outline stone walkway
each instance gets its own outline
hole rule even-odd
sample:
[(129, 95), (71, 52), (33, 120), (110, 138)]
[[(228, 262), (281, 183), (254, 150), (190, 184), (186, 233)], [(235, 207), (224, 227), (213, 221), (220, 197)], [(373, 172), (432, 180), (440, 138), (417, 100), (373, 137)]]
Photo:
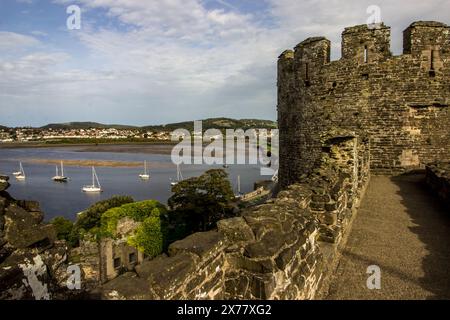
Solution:
[[(423, 175), (408, 175), (399, 177), (372, 176), (367, 192), (356, 217), (336, 272), (330, 286), (327, 299), (450, 299), (450, 210), (443, 207), (433, 195), (429, 194), (422, 181)], [(378, 265), (381, 270), (381, 290), (369, 290), (366, 285), (368, 275), (366, 271), (369, 265)]]

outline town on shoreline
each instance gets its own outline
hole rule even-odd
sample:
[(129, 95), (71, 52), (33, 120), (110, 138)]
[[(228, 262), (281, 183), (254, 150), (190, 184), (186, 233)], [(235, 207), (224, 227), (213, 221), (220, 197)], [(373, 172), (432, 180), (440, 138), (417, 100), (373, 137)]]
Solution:
[[(135, 126), (117, 125), (108, 125), (92, 122), (73, 122), (61, 124), (51, 124), (41, 127), (19, 127), (13, 128), (0, 125), (0, 148), (5, 147), (11, 148), (18, 147), (38, 147), (52, 145), (50, 146), (105, 144), (138, 144), (142, 143), (169, 144), (174, 144), (171, 140), (171, 133), (177, 129), (184, 129), (192, 133), (194, 122), (189, 121), (164, 125), (139, 127)], [(247, 119), (238, 120), (225, 118), (213, 118), (202, 120), (204, 130), (213, 128), (218, 130), (233, 129), (241, 129), (246, 130), (250, 128), (269, 129), (276, 129), (277, 125), (274, 121), (267, 120)]]

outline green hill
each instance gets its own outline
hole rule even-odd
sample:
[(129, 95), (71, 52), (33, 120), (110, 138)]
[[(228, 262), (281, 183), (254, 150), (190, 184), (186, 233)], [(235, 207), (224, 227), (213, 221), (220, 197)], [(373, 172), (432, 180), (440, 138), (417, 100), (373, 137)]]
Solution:
[[(154, 131), (172, 131), (176, 129), (186, 129), (193, 132), (194, 122), (192, 121), (184, 121), (186, 122), (173, 123), (162, 125), (153, 125), (140, 127), (136, 126), (122, 125), (113, 124), (111, 125), (92, 122), (79, 122), (59, 123), (49, 124), (40, 128), (41, 129), (81, 129), (98, 128), (135, 129)], [(250, 128), (268, 129), (277, 127), (276, 122), (268, 120), (250, 119), (240, 119), (240, 120), (228, 118), (211, 118), (203, 120), (202, 121), (203, 130), (205, 130), (213, 128), (221, 130), (228, 129), (242, 129), (246, 130)]]
[(103, 124), (94, 122), (71, 122), (67, 123), (59, 123), (49, 124), (40, 128), (41, 129), (77, 129), (102, 128), (106, 128), (127, 129), (135, 129), (139, 128), (135, 126), (124, 125), (110, 124), (112, 125), (107, 124)]
[[(212, 129), (212, 128), (221, 130), (228, 129), (241, 129), (246, 130), (250, 128), (257, 128), (261, 129), (268, 128), (277, 128), (277, 123), (273, 121), (268, 120), (250, 119), (240, 119), (240, 120), (228, 118), (211, 118), (202, 120), (202, 130)], [(194, 126), (194, 121), (184, 121), (186, 122), (173, 123), (164, 125), (154, 126), (146, 126), (142, 129), (157, 131), (171, 131), (177, 129), (186, 129), (193, 132)]]

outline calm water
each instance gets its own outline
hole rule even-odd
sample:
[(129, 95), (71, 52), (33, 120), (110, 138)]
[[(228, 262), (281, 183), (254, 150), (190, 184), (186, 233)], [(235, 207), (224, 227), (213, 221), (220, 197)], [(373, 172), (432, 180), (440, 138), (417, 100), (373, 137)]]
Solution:
[[(176, 166), (171, 163), (170, 155), (128, 153), (114, 152), (82, 152), (76, 147), (69, 148), (0, 149), (0, 172), (10, 175), (11, 187), (7, 190), (15, 199), (34, 200), (39, 201), (45, 214), (45, 219), (49, 220), (56, 216), (62, 216), (74, 220), (77, 213), (83, 211), (92, 204), (115, 195), (130, 195), (136, 200), (155, 199), (165, 203), (171, 195), (170, 182), (176, 178)], [(91, 184), (91, 167), (65, 166), (65, 175), (71, 179), (68, 183), (58, 183), (51, 180), (55, 173), (55, 164), (40, 164), (27, 162), (27, 159), (102, 160), (127, 161), (149, 161), (150, 180), (144, 182), (138, 178), (138, 174), (142, 173), (143, 168), (127, 168), (95, 167), (104, 192), (97, 194), (87, 194), (80, 191), (83, 185)], [(237, 191), (237, 175), (241, 176), (241, 192), (253, 191), (253, 182), (269, 178), (260, 174), (260, 167), (256, 165), (231, 165), (226, 170), (233, 188)], [(194, 165), (182, 165), (181, 169), (184, 178), (198, 176), (207, 170), (213, 168), (223, 168), (219, 166)], [(27, 177), (26, 181), (18, 181), (12, 177), (11, 173), (17, 171), (19, 166), (18, 161), (22, 161)]]

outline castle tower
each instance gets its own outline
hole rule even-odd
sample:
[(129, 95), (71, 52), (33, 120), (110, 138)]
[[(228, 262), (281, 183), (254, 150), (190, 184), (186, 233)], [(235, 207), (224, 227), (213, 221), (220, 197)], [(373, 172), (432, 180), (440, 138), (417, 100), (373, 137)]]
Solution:
[(285, 51), (278, 59), (278, 118), (280, 134), (280, 159), (279, 180), (282, 187), (298, 182), (313, 169), (321, 158), (323, 143), (322, 138), (325, 133), (336, 132), (343, 129), (369, 136), (371, 145), (371, 171), (377, 173), (394, 174), (422, 167), (426, 164), (438, 160), (450, 162), (450, 27), (440, 22), (415, 22), (404, 31), (404, 55), (394, 57), (390, 50), (390, 28), (381, 23), (373, 26), (363, 25), (346, 28), (342, 34), (342, 58), (337, 61), (330, 61), (330, 41), (322, 37), (309, 38), (297, 45), (294, 50)]
[(278, 117), (280, 133), (280, 159), (287, 159), (280, 162), (281, 181), (298, 181), (303, 173), (309, 170), (313, 165), (320, 153), (320, 145), (311, 132), (317, 132), (322, 126), (320, 120), (315, 117), (315, 104), (311, 99), (314, 95), (311, 89), (315, 87), (320, 79), (319, 72), (324, 64), (330, 63), (330, 41), (322, 37), (316, 37), (307, 39), (296, 46), (294, 52), (286, 51), (280, 56), (278, 64)]

